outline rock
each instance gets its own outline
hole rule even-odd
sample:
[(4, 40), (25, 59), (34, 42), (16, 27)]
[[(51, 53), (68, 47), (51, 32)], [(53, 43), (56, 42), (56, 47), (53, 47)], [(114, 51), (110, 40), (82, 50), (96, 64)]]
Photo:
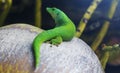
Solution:
[(43, 31), (38, 28), (27, 24), (14, 24), (6, 26), (5, 26), (0, 28), (0, 73), (38, 73), (104, 73), (104, 72), (98, 59), (94, 52), (91, 49), (87, 44), (80, 39), (74, 37), (71, 41), (67, 41), (63, 42), (59, 45), (58, 46), (52, 45), (48, 43), (43, 43), (41, 47), (40, 54), (40, 64), (37, 70), (34, 66), (35, 65), (34, 60), (34, 55), (32, 45), (33, 40), (37, 34)]

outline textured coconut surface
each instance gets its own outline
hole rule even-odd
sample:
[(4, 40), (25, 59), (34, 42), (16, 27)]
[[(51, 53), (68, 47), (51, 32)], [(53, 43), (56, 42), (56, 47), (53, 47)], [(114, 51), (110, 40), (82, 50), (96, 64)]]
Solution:
[(91, 49), (85, 42), (80, 39), (74, 37), (72, 40), (63, 42), (57, 46), (47, 43), (43, 43), (40, 50), (40, 64), (38, 68), (36, 70), (34, 66), (35, 65), (34, 60), (35, 62), (34, 55), (32, 45), (32, 43), (34, 39), (42, 30), (36, 27), (26, 24), (22, 24), (18, 23), (20, 24), (13, 24), (6, 26), (0, 28), (0, 73), (104, 73), (104, 72), (98, 59), (94, 52)]

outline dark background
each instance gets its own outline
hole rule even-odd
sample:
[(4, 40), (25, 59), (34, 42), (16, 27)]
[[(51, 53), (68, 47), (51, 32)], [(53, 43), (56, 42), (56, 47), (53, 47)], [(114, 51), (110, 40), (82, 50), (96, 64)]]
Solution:
[[(86, 10), (89, 6), (93, 0), (42, 0), (42, 28), (45, 29), (49, 29), (54, 27), (55, 25), (54, 21), (51, 17), (46, 11), (46, 7), (56, 7), (64, 11), (71, 19), (75, 24), (77, 28), (77, 26), (79, 23), (79, 22)], [(29, 24), (34, 25), (34, 14), (35, 4), (35, 0), (13, 0), (13, 4), (11, 9), (8, 15), (6, 21), (5, 19), (5, 24), (7, 25), (15, 23), (25, 23)], [(85, 30), (81, 38), (85, 41), (90, 45), (93, 40), (89, 39), (89, 37), (94, 37), (94, 35), (98, 33), (105, 19), (107, 19), (107, 17), (106, 16), (112, 0), (103, 0), (99, 5), (92, 16), (92, 17), (89, 21)], [(114, 16), (111, 22), (108, 33), (107, 33), (105, 38), (104, 39), (102, 43), (109, 43), (111, 41), (115, 41), (110, 39), (114, 38), (118, 40), (116, 41), (119, 42), (120, 40), (120, 32), (119, 34), (120, 28), (120, 1)], [(120, 66), (115, 66), (108, 64), (107, 65), (106, 70), (105, 68), (106, 73), (120, 73)], [(91, 27), (94, 27), (94, 29), (89, 28)], [(97, 22), (98, 24), (96, 27)]]

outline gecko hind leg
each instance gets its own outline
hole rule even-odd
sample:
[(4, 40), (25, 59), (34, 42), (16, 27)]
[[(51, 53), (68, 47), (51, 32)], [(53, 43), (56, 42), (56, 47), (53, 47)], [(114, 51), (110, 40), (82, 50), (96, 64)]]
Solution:
[(60, 36), (57, 37), (51, 40), (51, 44), (58, 46), (62, 41), (62, 37)]

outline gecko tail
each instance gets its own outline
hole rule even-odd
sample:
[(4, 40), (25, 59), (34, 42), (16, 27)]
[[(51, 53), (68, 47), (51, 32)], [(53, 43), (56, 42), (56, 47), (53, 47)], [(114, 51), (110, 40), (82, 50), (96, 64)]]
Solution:
[(40, 50), (41, 43), (40, 42), (38, 46), (38, 44), (33, 44), (34, 48), (33, 50), (34, 50), (35, 62), (35, 69), (38, 68), (40, 61), (40, 53), (41, 55)]
[(38, 66), (37, 66), (34, 71), (36, 73), (37, 73), (37, 72), (39, 68)]
[(33, 42), (33, 47), (35, 58), (35, 67), (36, 69), (39, 65), (40, 61), (41, 57), (40, 59), (41, 55), (41, 50), (40, 52), (41, 49), (40, 48), (43, 42), (44, 42), (51, 39), (52, 38), (56, 36), (56, 34), (50, 34), (54, 32), (53, 30), (47, 30), (49, 31), (44, 31), (35, 37), (34, 41)]

